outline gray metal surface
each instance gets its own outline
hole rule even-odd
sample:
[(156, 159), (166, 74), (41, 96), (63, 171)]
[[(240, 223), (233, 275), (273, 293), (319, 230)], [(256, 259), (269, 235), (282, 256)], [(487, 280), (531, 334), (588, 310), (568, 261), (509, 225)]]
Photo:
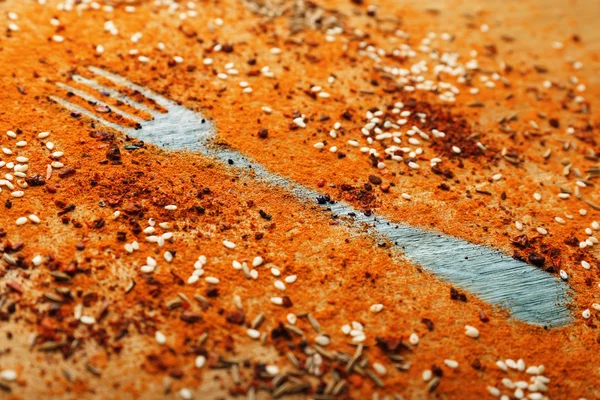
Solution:
[[(441, 233), (391, 221), (386, 217), (375, 215), (368, 217), (350, 205), (342, 202), (320, 205), (323, 211), (343, 218), (356, 234), (364, 234), (365, 228), (378, 240), (387, 239), (393, 248), (402, 253), (406, 258), (428, 270), (440, 278), (470, 292), (485, 301), (507, 309), (514, 318), (533, 324), (554, 327), (568, 324), (573, 320), (566, 306), (571, 297), (566, 283), (526, 263), (518, 261), (492, 249)], [(216, 134), (216, 128), (200, 114), (186, 108), (120, 76), (98, 68), (90, 67), (90, 71), (111, 80), (116, 84), (137, 90), (166, 109), (169, 113), (160, 113), (150, 109), (95, 81), (78, 76), (73, 79), (107, 95), (116, 97), (132, 106), (152, 114), (154, 120), (141, 123), (142, 129), (127, 128), (110, 122), (97, 115), (58, 97), (51, 97), (65, 108), (77, 111), (90, 118), (124, 132), (128, 135), (168, 150), (179, 150), (196, 152), (213, 159), (228, 167), (243, 172), (251, 171), (254, 178), (285, 189), (301, 200), (315, 204), (319, 193), (269, 171), (258, 163), (234, 150), (211, 145), (211, 140)], [(89, 94), (73, 92), (68, 86), (61, 84), (63, 88), (87, 100), (100, 101)], [(398, 268), (394, 264), (389, 268)]]

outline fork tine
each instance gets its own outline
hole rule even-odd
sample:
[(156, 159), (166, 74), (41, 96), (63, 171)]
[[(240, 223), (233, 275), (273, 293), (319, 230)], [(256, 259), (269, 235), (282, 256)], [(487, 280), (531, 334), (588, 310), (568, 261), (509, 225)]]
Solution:
[(134, 129), (123, 126), (109, 121), (105, 119), (100, 117), (84, 108), (70, 102), (60, 97), (52, 95), (48, 97), (68, 110), (77, 112), (95, 121), (105, 125), (119, 131), (124, 132), (132, 136)]
[(103, 102), (99, 100), (92, 95), (68, 85), (61, 82), (56, 82), (56, 85), (69, 92), (70, 92), (86, 101), (96, 103), (100, 105), (104, 105), (110, 108), (111, 112), (112, 112), (137, 123), (141, 123), (145, 121), (142, 118), (132, 115), (121, 110), (115, 107), (111, 107), (107, 105)]
[(166, 108), (172, 107), (177, 104), (169, 100), (151, 90), (144, 87), (136, 84), (117, 74), (115, 74), (100, 68), (92, 66), (89, 66), (88, 69), (95, 74), (99, 75), (108, 79), (117, 84), (125, 86), (135, 90), (141, 93), (146, 97), (154, 101), (161, 106)]
[(107, 93), (112, 97), (117, 99), (127, 104), (131, 107), (145, 112), (155, 117), (162, 115), (163, 114), (145, 105), (134, 100), (122, 93), (118, 91), (103, 85), (92, 79), (89, 79), (79, 75), (73, 75), (72, 78), (77, 82), (92, 88), (99, 92), (103, 92)]

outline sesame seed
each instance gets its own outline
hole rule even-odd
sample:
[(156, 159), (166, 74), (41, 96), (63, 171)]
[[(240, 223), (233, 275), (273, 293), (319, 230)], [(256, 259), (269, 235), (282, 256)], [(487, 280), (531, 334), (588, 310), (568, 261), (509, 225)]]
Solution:
[(221, 281), (218, 278), (214, 277), (206, 277), (205, 280), (208, 283), (213, 284), (217, 284)]
[(247, 334), (250, 338), (255, 339), (255, 340), (260, 338), (260, 333), (258, 330), (254, 329), (248, 329), (247, 332)]
[(224, 240), (223, 243), (224, 246), (229, 249), (234, 249), (236, 246), (236, 244), (230, 241), (226, 240)]
[(384, 307), (383, 304), (374, 304), (370, 306), (370, 311), (375, 312), (373, 313), (378, 313), (382, 311)]
[(282, 305), (283, 303), (283, 299), (280, 297), (271, 297), (270, 301), (271, 301), (272, 304), (277, 305)]
[(168, 205), (164, 207), (167, 210), (172, 211), (177, 210), (177, 206), (175, 205)]
[(547, 235), (548, 231), (545, 228), (539, 227), (535, 229), (538, 230), (536, 231), (542, 235)]
[(82, 316), (80, 319), (80, 321), (84, 324), (88, 325), (92, 325), (96, 323), (96, 319), (94, 317), (88, 316)]
[(39, 266), (41, 265), (43, 261), (43, 257), (41, 255), (37, 255), (32, 258), (32, 262), (35, 266)]
[(376, 373), (382, 376), (386, 375), (387, 371), (387, 370), (383, 364), (376, 362), (372, 365)]
[(412, 333), (409, 337), (409, 343), (413, 345), (417, 345), (419, 342), (419, 338), (417, 334), (416, 333)]
[(19, 225), (24, 225), (28, 221), (27, 217), (19, 217), (16, 221), (16, 225), (21, 226)]
[(191, 400), (193, 397), (191, 390), (187, 388), (184, 388), (180, 389), (179, 393), (183, 400)]
[(428, 382), (433, 376), (433, 374), (431, 370), (427, 369), (422, 372), (422, 377), (423, 381)]
[(0, 379), (10, 382), (15, 381), (17, 377), (17, 373), (13, 370), (9, 369), (7, 369), (0, 372)]
[(295, 325), (297, 321), (297, 317), (296, 315), (292, 313), (288, 313), (286, 317), (286, 319), (291, 325)]
[(285, 284), (281, 281), (280, 280), (276, 280), (274, 283), (275, 288), (279, 290), (284, 291), (286, 288)]
[(453, 369), (457, 368), (459, 364), (458, 363), (457, 361), (450, 359), (445, 359), (444, 362), (445, 365), (450, 368)]
[(496, 364), (500, 370), (505, 371), (505, 372), (508, 371), (508, 368), (505, 362), (500, 360), (499, 359), (496, 363)]
[(161, 345), (165, 344), (167, 339), (166, 340), (166, 336), (162, 333), (163, 332), (157, 331), (155, 333), (155, 339), (158, 344)]
[(292, 275), (285, 277), (285, 279), (284, 279), (286, 283), (292, 283), (296, 282), (297, 278), (297, 276), (296, 275)]
[(588, 319), (591, 317), (591, 311), (588, 309), (587, 309), (582, 312), (582, 314), (583, 318)]
[(195, 367), (197, 368), (201, 368), (205, 365), (206, 361), (206, 357), (201, 355), (199, 356), (197, 356), (195, 360)]
[(568, 280), (568, 275), (565, 271), (561, 269), (559, 272), (559, 274), (562, 280)]
[(257, 256), (253, 259), (252, 265), (253, 267), (257, 267), (263, 264), (263, 258), (259, 256)]
[(319, 345), (324, 347), (329, 345), (331, 341), (329, 337), (325, 335), (319, 335), (315, 338), (315, 342)]
[(478, 338), (480, 334), (478, 329), (474, 327), (469, 325), (465, 325), (465, 332), (466, 336), (473, 338)]
[(581, 262), (581, 266), (585, 269), (588, 270), (592, 267), (591, 266), (587, 261), (582, 260)]

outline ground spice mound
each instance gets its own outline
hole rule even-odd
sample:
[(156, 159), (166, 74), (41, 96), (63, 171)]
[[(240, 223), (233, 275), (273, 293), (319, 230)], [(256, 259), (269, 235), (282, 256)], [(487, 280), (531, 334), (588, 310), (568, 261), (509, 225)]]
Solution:
[[(29, 1), (2, 1), (0, 144), (0, 336), (0, 389), (6, 398), (251, 398), (367, 399), (598, 398), (600, 290), (598, 146), (598, 10), (589, 4), (529, 1), (518, 5), (439, 2), (435, 9), (417, 2), (317, 1)], [(347, 219), (324, 211), (342, 200), (360, 213), (433, 230), (498, 250), (564, 282), (572, 293), (571, 323), (558, 329), (528, 324), (408, 260), (389, 243), (348, 227)], [(156, 146), (150, 121), (172, 112), (173, 104), (202, 114), (201, 123), (216, 127), (210, 146), (238, 152), (271, 171), (319, 194), (306, 202), (275, 185), (256, 179), (252, 168), (240, 168), (232, 158), (222, 163), (199, 152)], [(143, 87), (125, 87), (89, 67), (116, 74)], [(175, 103), (149, 98), (144, 87)]]

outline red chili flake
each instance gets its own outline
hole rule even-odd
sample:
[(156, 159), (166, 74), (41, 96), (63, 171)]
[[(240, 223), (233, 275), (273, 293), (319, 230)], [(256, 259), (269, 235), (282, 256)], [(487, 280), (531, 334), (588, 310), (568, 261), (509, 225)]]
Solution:
[(61, 179), (64, 179), (72, 176), (76, 173), (75, 169), (71, 168), (72, 167), (67, 167), (59, 172), (58, 175)]
[(234, 324), (241, 325), (244, 323), (245, 319), (245, 315), (243, 312), (239, 311), (235, 310), (237, 311), (232, 311), (227, 314), (226, 319), (229, 322)]
[(201, 314), (190, 311), (184, 311), (181, 315), (180, 319), (188, 323), (193, 323), (201, 321), (203, 318)]
[(6, 281), (6, 286), (10, 288), (14, 291), (20, 294), (24, 293), (23, 292), (22, 287), (20, 283), (16, 281), (8, 281), (7, 283)]

